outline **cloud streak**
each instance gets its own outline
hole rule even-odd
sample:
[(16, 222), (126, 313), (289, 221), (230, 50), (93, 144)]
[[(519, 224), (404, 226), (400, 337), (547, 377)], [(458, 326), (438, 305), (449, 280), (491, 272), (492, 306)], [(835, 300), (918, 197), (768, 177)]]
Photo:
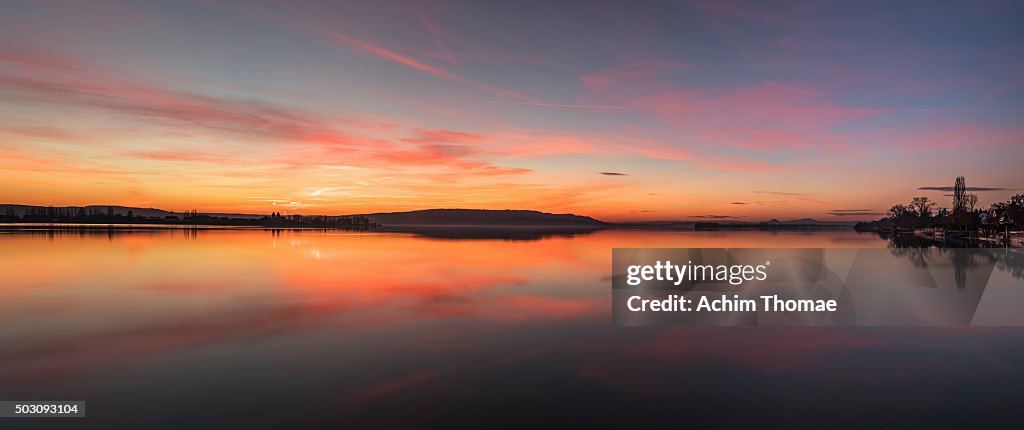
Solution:
[(351, 36), (331, 30), (322, 30), (321, 32), (331, 39), (342, 42), (367, 54), (396, 63), (417, 71), (439, 78), (447, 80), (493, 95), (530, 103), (543, 103), (539, 100), (514, 91), (499, 88), (481, 83), (454, 72), (422, 62), (413, 58)]
[(863, 210), (844, 210), (841, 209), (828, 212), (828, 215), (837, 216), (876, 216), (885, 215), (885, 212), (874, 211), (865, 209)]
[(422, 10), (417, 10), (416, 13), (417, 17), (426, 30), (431, 36), (435, 42), (439, 51), (443, 54), (448, 61), (454, 65), (459, 66), (459, 63), (443, 42), (440, 29), (438, 27)]
[[(965, 191), (976, 191), (980, 192), (991, 191), (1008, 191), (1017, 190), (1012, 188), (994, 187), (965, 187)], [(918, 188), (918, 190), (937, 191), (949, 192), (954, 191), (954, 187), (950, 186), (923, 186)]]

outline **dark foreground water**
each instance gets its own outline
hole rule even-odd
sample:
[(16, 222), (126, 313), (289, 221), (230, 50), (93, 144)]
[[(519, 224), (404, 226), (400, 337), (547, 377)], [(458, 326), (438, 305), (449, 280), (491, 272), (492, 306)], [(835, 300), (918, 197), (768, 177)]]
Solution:
[[(198, 428), (240, 425), (291, 427), (310, 425), (344, 428), (418, 427), (579, 427), (587, 425), (775, 427), (966, 428), (1017, 427), (1024, 410), (1024, 328), (617, 327), (611, 323), (610, 294), (611, 247), (886, 247), (887, 241), (853, 232), (679, 232), (611, 231), (528, 240), (442, 239), (406, 234), (238, 230), (51, 233), (0, 233), (0, 400), (86, 400), (88, 418), (1, 419), (0, 427)], [(1005, 263), (991, 273), (1024, 289), (1024, 282)], [(1007, 304), (981, 301), (979, 307)]]

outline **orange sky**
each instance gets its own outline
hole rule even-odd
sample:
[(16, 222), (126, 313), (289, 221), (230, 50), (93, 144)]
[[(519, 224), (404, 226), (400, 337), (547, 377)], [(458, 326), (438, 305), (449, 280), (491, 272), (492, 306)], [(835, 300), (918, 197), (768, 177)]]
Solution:
[[(1001, 10), (940, 10), (928, 17), (898, 7), (881, 17), (850, 17), (835, 8), (779, 12), (755, 6), (684, 1), (684, 6), (621, 9), (569, 4), (542, 11), (527, 5), (498, 8), (459, 6), (442, 2), (360, 7), (303, 2), (251, 6), (229, 1), (175, 4), (104, 1), (86, 6), (72, 2), (9, 4), (0, 9), (0, 203), (48, 205), (110, 204), (219, 212), (341, 214), (437, 208), (529, 209), (584, 214), (607, 220), (875, 219), (893, 204), (924, 194), (949, 207), (945, 193), (917, 188), (952, 185), (954, 176), (966, 175), (969, 186), (996, 189), (977, 192), (984, 206), (1024, 188), (1020, 91), (1022, 64), (1013, 21)], [(902, 25), (877, 26), (879, 18)]]

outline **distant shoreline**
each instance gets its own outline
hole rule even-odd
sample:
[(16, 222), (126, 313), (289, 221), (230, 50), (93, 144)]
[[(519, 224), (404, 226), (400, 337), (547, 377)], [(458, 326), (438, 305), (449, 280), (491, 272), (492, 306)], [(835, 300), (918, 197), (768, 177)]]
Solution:
[(792, 220), (741, 221), (684, 219), (680, 220), (607, 222), (587, 216), (568, 213), (550, 213), (533, 210), (513, 209), (426, 209), (401, 212), (387, 212), (341, 215), (293, 215), (274, 213), (267, 215), (187, 212), (174, 212), (153, 208), (96, 205), (55, 207), (12, 204), (0, 204), (0, 223), (75, 224), (117, 225), (121, 224), (148, 225), (195, 225), (277, 227), (332, 227), (337, 225), (344, 229), (354, 224), (369, 227), (431, 227), (472, 228), (489, 227), (512, 228), (547, 228), (551, 227), (592, 228), (620, 228), (654, 230), (725, 230), (756, 229), (769, 230), (834, 229), (852, 228), (854, 222), (824, 221), (808, 218)]
[(280, 230), (284, 229), (295, 230), (324, 230), (324, 228), (304, 227), (270, 227), (247, 225), (204, 225), (170, 224), (124, 223), (117, 224), (91, 223), (0, 223), (0, 231), (9, 230), (127, 230), (247, 230)]
[(246, 224), (200, 224), (131, 222), (117, 223), (22, 222), (0, 222), (0, 230), (51, 229), (100, 229), (171, 230), (194, 229), (213, 230), (222, 229), (273, 230), (361, 230), (386, 232), (409, 230), (586, 230), (610, 230), (691, 231), (700, 231), (797, 230), (809, 231), (818, 230), (851, 230), (850, 226), (842, 225), (791, 224), (769, 225), (759, 223), (706, 226), (692, 223), (653, 224), (635, 223), (607, 223), (598, 225), (550, 224), (399, 224), (377, 225), (369, 227), (315, 227), (269, 226)]
[(121, 223), (76, 223), (58, 222), (52, 223), (30, 222), (0, 222), (0, 232), (7, 231), (104, 231), (109, 230), (132, 231), (229, 230), (279, 230), (356, 231), (390, 233), (403, 233), (401, 232), (453, 235), (472, 235), (490, 232), (504, 232), (513, 234), (526, 233), (535, 233), (539, 234), (554, 233), (574, 234), (610, 230), (657, 231), (791, 231), (844, 231), (853, 229), (845, 226), (785, 225), (768, 227), (758, 224), (752, 224), (743, 226), (733, 225), (697, 228), (692, 223), (662, 224), (608, 223), (600, 225), (532, 224), (515, 225), (511, 224), (401, 224), (387, 225), (334, 227), (239, 225), (211, 224)]

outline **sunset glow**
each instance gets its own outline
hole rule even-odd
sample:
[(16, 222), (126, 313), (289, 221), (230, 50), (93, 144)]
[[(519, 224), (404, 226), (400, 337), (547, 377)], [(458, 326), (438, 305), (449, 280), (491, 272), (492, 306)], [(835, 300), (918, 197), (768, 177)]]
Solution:
[(753, 3), (687, 1), (629, 7), (593, 2), (524, 5), (489, 2), (310, 2), (264, 3), (205, 0), (169, 3), (12, 1), (0, 8), (0, 203), (43, 205), (117, 205), (237, 213), (349, 214), (436, 208), (526, 209), (587, 215), (608, 221), (803, 218), (842, 220), (879, 218), (890, 205), (921, 194), (948, 206), (947, 192), (917, 188), (949, 186), (962, 174), (970, 186), (996, 188), (979, 194), (982, 207), (1024, 188), (1021, 87), (1024, 70), (1018, 13), (968, 3), (927, 8), (879, 3), (874, 13), (850, 13), (840, 4), (768, 9)]

